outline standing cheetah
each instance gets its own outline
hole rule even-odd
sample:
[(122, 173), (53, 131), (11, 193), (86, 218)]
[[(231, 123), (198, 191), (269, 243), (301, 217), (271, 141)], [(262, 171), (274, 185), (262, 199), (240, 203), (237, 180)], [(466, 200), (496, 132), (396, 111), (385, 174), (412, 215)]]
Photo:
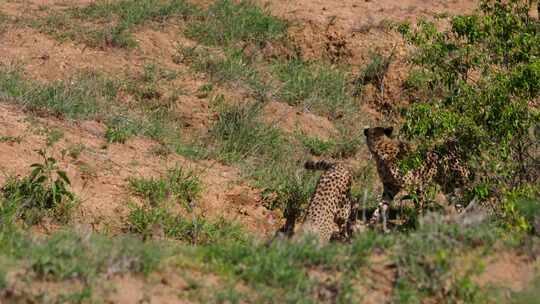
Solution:
[(355, 217), (356, 205), (352, 199), (350, 193), (352, 178), (350, 171), (342, 165), (325, 161), (309, 161), (305, 163), (305, 168), (311, 170), (324, 170), (317, 184), (316, 189), (309, 203), (307, 211), (303, 222), (295, 233), (295, 237), (306, 234), (312, 234), (317, 237), (322, 244), (326, 243), (333, 237), (348, 235), (351, 221)]
[(382, 212), (383, 228), (386, 232), (386, 213), (389, 204), (401, 190), (410, 190), (414, 191), (421, 196), (425, 190), (426, 186), (433, 182), (437, 183), (441, 186), (444, 193), (449, 193), (456, 186), (462, 183), (469, 178), (470, 172), (462, 163), (457, 151), (456, 143), (450, 142), (446, 143), (447, 152), (442, 156), (435, 151), (429, 151), (423, 164), (418, 168), (408, 172), (404, 175), (399, 171), (398, 163), (408, 152), (408, 147), (405, 143), (391, 138), (393, 128), (374, 127), (374, 128), (365, 128), (364, 133), (367, 145), (376, 162), (377, 170), (380, 178), (383, 184), (383, 192), (382, 199), (377, 209), (370, 220), (372, 224), (378, 221)]

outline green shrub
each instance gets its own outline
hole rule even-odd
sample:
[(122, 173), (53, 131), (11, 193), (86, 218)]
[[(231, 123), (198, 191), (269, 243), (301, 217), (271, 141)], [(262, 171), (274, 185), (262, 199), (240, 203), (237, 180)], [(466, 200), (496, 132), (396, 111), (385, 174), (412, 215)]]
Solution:
[(540, 232), (533, 230), (540, 228), (540, 227), (535, 227), (535, 221), (540, 220), (540, 188), (538, 184), (532, 186), (528, 186), (517, 187), (503, 193), (501, 205), (499, 212), (499, 219), (504, 227), (514, 231), (528, 231)]
[[(504, 2), (498, 1), (482, 1), (479, 13), (452, 17), (450, 29), (440, 32), (433, 23), (421, 20), (414, 31), (408, 24), (400, 25), (400, 30), (406, 39), (418, 49), (411, 59), (415, 67), (409, 79), (409, 90), (417, 92), (417, 101), (403, 112), (404, 122), (400, 130), (405, 137), (419, 143), (419, 150), (443, 146), (448, 141), (456, 142), (460, 158), (475, 176), (467, 183), (465, 193), (471, 193), (482, 199), (495, 196), (503, 188), (510, 188), (531, 182), (538, 178), (537, 161), (538, 142), (528, 131), (540, 125), (540, 113), (534, 103), (540, 92), (540, 63), (537, 58), (540, 53), (540, 39), (537, 34), (539, 21), (528, 16), (530, 2), (522, 0)], [(423, 153), (413, 153), (408, 164), (423, 162), (418, 158)], [(442, 149), (437, 152), (442, 159), (449, 150)]]
[(56, 219), (63, 222), (67, 222), (75, 201), (75, 195), (69, 190), (70, 182), (65, 172), (59, 168), (56, 159), (48, 155), (45, 150), (37, 150), (43, 162), (30, 165), (33, 169), (29, 176), (20, 179), (16, 178), (9, 179), (5, 185), (1, 188), (4, 198), (9, 202), (16, 202), (17, 206), (17, 215), (30, 224), (34, 224), (40, 221), (43, 216), (50, 215)]

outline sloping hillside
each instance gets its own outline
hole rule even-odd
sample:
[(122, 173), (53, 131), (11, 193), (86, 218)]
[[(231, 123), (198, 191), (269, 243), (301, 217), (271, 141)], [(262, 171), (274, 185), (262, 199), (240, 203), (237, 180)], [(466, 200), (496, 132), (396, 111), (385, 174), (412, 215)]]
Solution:
[[(452, 221), (454, 214), (440, 214), (420, 219), (418, 229), (396, 229), (388, 235), (371, 228), (360, 232), (349, 244), (335, 242), (321, 248), (309, 241), (297, 244), (281, 241), (265, 244), (285, 222), (285, 214), (293, 208), (304, 209), (314, 189), (319, 174), (302, 169), (306, 159), (332, 159), (348, 164), (354, 175), (353, 194), (371, 213), (383, 188), (361, 132), (366, 126), (395, 125), (403, 120), (399, 112), (412, 102), (406, 86), (414, 50), (397, 31), (398, 23), (426, 18), (444, 30), (453, 15), (473, 12), (477, 1), (199, 1), (165, 0), (74, 1), (1, 0), (0, 5), (0, 181), (2, 187), (0, 229), (0, 303), (358, 303), (451, 303), (524, 301), (538, 292), (539, 238), (523, 231), (508, 231), (488, 220), (470, 226)], [(35, 163), (46, 165), (43, 179), (31, 179)], [(65, 174), (69, 180), (66, 197), (53, 181), (62, 181)]]

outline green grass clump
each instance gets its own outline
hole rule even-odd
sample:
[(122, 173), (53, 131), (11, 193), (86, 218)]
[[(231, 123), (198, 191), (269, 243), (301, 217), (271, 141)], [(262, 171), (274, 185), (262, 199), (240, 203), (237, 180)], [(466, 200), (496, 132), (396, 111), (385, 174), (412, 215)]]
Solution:
[(472, 280), (472, 276), (482, 271), (480, 267), (464, 267), (456, 274), (457, 260), (458, 254), (474, 248), (483, 247), (484, 252), (488, 252), (490, 248), (500, 236), (495, 226), (487, 222), (474, 227), (466, 228), (453, 224), (442, 224), (440, 216), (434, 214), (421, 221), (419, 229), (406, 234), (398, 242), (399, 248), (395, 255), (399, 274), (395, 291), (396, 300), (401, 303), (416, 303), (428, 298), (450, 301), (463, 301), (469, 303), (476, 303), (484, 301), (486, 296)]
[(0, 35), (4, 33), (7, 29), (8, 23), (10, 20), (9, 16), (5, 15), (4, 13), (0, 12)]
[[(251, 244), (231, 243), (207, 246), (203, 251), (204, 260), (211, 265), (220, 269), (228, 275), (241, 280), (258, 292), (259, 300), (280, 299), (285, 302), (308, 302), (321, 300), (316, 290), (330, 284), (335, 288), (338, 299), (347, 299), (351, 290), (344, 288), (348, 278), (352, 278), (365, 262), (367, 257), (374, 248), (384, 246), (385, 241), (373, 233), (367, 233), (354, 240), (352, 245), (337, 244), (321, 247), (314, 241), (309, 239), (296, 243), (292, 243), (285, 241), (275, 241), (268, 245), (260, 244)], [(316, 270), (329, 274), (334, 274), (343, 271), (341, 279), (335, 279), (330, 283), (308, 275), (309, 270)]]
[(48, 84), (41, 84), (23, 79), (18, 71), (0, 66), (0, 90), (12, 101), (23, 106), (28, 110), (37, 112), (44, 111), (48, 112), (54, 115), (63, 116), (74, 119), (94, 119), (103, 115), (110, 109), (110, 105), (109, 101), (116, 98), (117, 90), (115, 83), (101, 76), (91, 73), (82, 73), (69, 80), (63, 81), (58, 81)]
[(38, 27), (61, 40), (68, 39), (79, 41), (93, 47), (104, 47), (108, 46), (124, 48), (131, 48), (137, 46), (137, 42), (132, 36), (133, 29), (142, 24), (149, 21), (162, 22), (172, 17), (185, 18), (194, 13), (196, 9), (185, 1), (181, 0), (140, 0), (106, 1), (102, 0), (93, 3), (85, 7), (75, 8), (53, 13), (42, 20), (33, 21), (33, 25)]
[(213, 83), (222, 84), (228, 84), (234, 86), (239, 86), (252, 91), (257, 98), (262, 99), (266, 98), (266, 92), (271, 88), (263, 79), (260, 72), (256, 69), (252, 61), (244, 55), (241, 50), (233, 48), (228, 48), (224, 50), (224, 54), (217, 55), (206, 50), (195, 47), (180, 47), (174, 61), (183, 62), (191, 66), (195, 71), (207, 74)]
[(133, 207), (128, 218), (128, 227), (129, 231), (139, 234), (143, 239), (148, 239), (152, 237), (164, 237), (182, 241), (194, 245), (201, 245), (213, 243), (234, 242), (242, 240), (245, 236), (240, 226), (235, 224), (230, 223), (222, 219), (215, 222), (211, 222), (199, 216), (191, 215), (186, 217), (172, 212), (166, 205), (156, 206), (146, 205), (139, 207)]
[(275, 68), (275, 73), (282, 83), (278, 93), (281, 98), (291, 105), (301, 107), (319, 114), (323, 114), (327, 115), (331, 118), (337, 118), (350, 111), (352, 104), (352, 99), (349, 92), (349, 82), (347, 74), (343, 71), (332, 66), (311, 64), (300, 60), (293, 60), (278, 64)]
[(107, 128), (105, 133), (105, 137), (108, 142), (113, 143), (124, 143), (133, 136), (137, 135), (141, 128), (142, 127), (128, 117), (122, 116), (116, 116), (111, 119), (107, 124)]
[(327, 155), (335, 148), (336, 144), (333, 140), (323, 140), (319, 138), (315, 137), (306, 136), (302, 136), (300, 139), (302, 143), (308, 150), (312, 155), (317, 156)]
[(51, 236), (40, 238), (31, 237), (28, 233), (14, 230), (7, 231), (3, 229), (0, 233), (0, 255), (10, 261), (13, 269), (26, 269), (38, 279), (43, 280), (62, 281), (76, 279), (80, 279), (83, 284), (89, 284), (103, 274), (141, 273), (146, 275), (155, 270), (164, 256), (169, 253), (166, 247), (154, 242), (143, 243), (131, 237), (120, 237), (113, 239), (98, 235), (91, 235), (87, 237), (80, 236), (73, 232), (67, 231), (56, 232)]
[(167, 170), (165, 176), (158, 178), (129, 178), (129, 186), (132, 191), (146, 200), (151, 205), (155, 206), (167, 200), (177, 201), (186, 206), (189, 206), (193, 201), (199, 197), (202, 191), (202, 185), (200, 179), (191, 171), (185, 170), (179, 167), (178, 167)]
[[(145, 239), (160, 234), (168, 238), (172, 238), (193, 244), (204, 244), (229, 240), (238, 240), (243, 238), (243, 234), (239, 227), (224, 220), (219, 220), (215, 222), (210, 222), (196, 215), (191, 214), (195, 201), (199, 197), (202, 190), (201, 181), (193, 172), (184, 170), (180, 168), (174, 168), (168, 170), (165, 176), (156, 179), (152, 178), (133, 178), (129, 180), (129, 186), (133, 192), (145, 200), (141, 206), (133, 206), (128, 219), (128, 229), (132, 232), (139, 234)], [(186, 208), (190, 215), (184, 216), (174, 212), (174, 203), (179, 203)]]
[(220, 105), (218, 111), (218, 116), (217, 120), (211, 128), (210, 133), (217, 147), (216, 155), (221, 159), (228, 162), (232, 162), (237, 161), (251, 157), (262, 156), (265, 158), (274, 158), (279, 156), (286, 144), (286, 141), (279, 129), (276, 127), (266, 125), (260, 121), (261, 104), (244, 104), (242, 105)]
[(205, 44), (215, 46), (230, 46), (240, 42), (252, 43), (257, 45), (261, 45), (275, 39), (282, 37), (285, 33), (287, 26), (285, 22), (270, 15), (263, 9), (254, 4), (250, 1), (244, 1), (236, 2), (228, 0), (219, 0), (212, 5), (195, 21), (189, 23), (186, 32), (187, 36)]
[(0, 136), (0, 142), (5, 143), (13, 143), (20, 144), (22, 141), (22, 137), (20, 136)]

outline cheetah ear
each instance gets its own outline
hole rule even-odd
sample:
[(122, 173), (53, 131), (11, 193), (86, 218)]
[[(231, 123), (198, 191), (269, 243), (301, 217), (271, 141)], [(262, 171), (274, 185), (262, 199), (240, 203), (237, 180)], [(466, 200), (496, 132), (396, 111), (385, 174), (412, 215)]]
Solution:
[(393, 127), (387, 127), (389, 128), (385, 128), (384, 131), (385, 135), (389, 137), (391, 136), (393, 131)]
[(367, 138), (368, 134), (369, 128), (365, 128), (363, 131), (364, 134)]

